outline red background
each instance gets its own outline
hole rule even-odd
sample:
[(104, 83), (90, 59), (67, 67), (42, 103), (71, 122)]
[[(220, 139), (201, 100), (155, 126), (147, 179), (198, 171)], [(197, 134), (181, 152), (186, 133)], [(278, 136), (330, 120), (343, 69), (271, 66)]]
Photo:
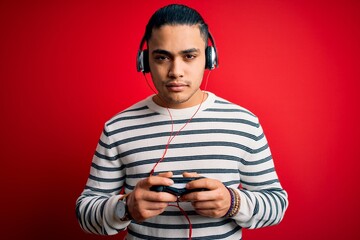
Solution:
[[(87, 178), (92, 157), (104, 122), (116, 113), (151, 94), (142, 75), (135, 71), (135, 57), (147, 20), (154, 11), (170, 1), (5, 1), (0, 2), (0, 34), (1, 174), (2, 239), (104, 239), (83, 233), (75, 218), (75, 202), (82, 190)], [(359, 173), (359, 135), (360, 25), (360, 1), (219, 1), (176, 1), (197, 8), (208, 23), (216, 41), (220, 58), (220, 68), (212, 72), (207, 89), (249, 109), (259, 116), (270, 144), (281, 182), (289, 194), (290, 206), (283, 221), (279, 226), (244, 231), (244, 239), (359, 239), (358, 220), (360, 214), (357, 185)], [(120, 239), (117, 235), (106, 239)]]

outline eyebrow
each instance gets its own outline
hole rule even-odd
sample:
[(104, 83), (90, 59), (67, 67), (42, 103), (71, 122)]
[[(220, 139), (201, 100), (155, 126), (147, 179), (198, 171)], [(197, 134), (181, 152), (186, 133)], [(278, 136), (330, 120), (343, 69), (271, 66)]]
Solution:
[(192, 48), (190, 49), (189, 49), (181, 51), (182, 54), (194, 53), (195, 52), (200, 52), (200, 50), (196, 48)]
[[(160, 49), (156, 49), (152, 51), (152, 54), (159, 54), (170, 55), (168, 56), (172, 55), (171, 52), (170, 52), (166, 50)], [(200, 52), (200, 50), (196, 48), (191, 48), (189, 49), (188, 49), (180, 51), (181, 54), (187, 54), (196, 52)]]

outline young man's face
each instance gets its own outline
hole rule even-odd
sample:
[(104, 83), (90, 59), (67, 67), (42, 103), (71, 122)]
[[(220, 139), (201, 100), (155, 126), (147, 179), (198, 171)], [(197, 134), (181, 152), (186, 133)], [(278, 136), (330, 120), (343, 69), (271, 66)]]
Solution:
[(192, 26), (184, 25), (165, 25), (158, 29), (153, 29), (151, 38), (148, 43), (149, 55), (149, 62), (152, 79), (159, 95), (154, 98), (155, 103), (172, 108), (186, 108), (200, 104), (203, 94), (199, 87), (202, 81), (205, 68), (205, 42), (200, 33), (200, 28), (196, 25)]

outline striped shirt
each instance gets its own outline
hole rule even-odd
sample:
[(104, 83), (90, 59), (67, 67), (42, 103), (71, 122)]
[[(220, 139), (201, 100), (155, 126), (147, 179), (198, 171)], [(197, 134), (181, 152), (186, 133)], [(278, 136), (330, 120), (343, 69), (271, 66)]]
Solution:
[(178, 134), (172, 139), (165, 157), (156, 167), (155, 174), (162, 172), (171, 171), (177, 176), (182, 176), (183, 172), (196, 172), (205, 177), (219, 180), (227, 187), (235, 189), (240, 194), (241, 202), (239, 213), (231, 218), (211, 218), (198, 215), (189, 203), (181, 202), (180, 206), (185, 210), (191, 221), (193, 239), (242, 239), (242, 228), (257, 228), (277, 224), (281, 221), (288, 206), (287, 194), (281, 186), (276, 173), (271, 153), (267, 141), (257, 117), (247, 110), (208, 92), (208, 98), (204, 101), (196, 115), (191, 119), (199, 106), (183, 109), (166, 109), (155, 104), (151, 96), (121, 112), (106, 122), (92, 161), (89, 177), (84, 190), (77, 201), (76, 208), (77, 217), (81, 227), (87, 232), (104, 235), (112, 235), (127, 229), (127, 239), (188, 239), (189, 229), (188, 222), (179, 209), (170, 206), (161, 214), (140, 223), (118, 220), (113, 213), (122, 189), (127, 193), (131, 192), (138, 181), (147, 177), (162, 155), (169, 139), (170, 134)]

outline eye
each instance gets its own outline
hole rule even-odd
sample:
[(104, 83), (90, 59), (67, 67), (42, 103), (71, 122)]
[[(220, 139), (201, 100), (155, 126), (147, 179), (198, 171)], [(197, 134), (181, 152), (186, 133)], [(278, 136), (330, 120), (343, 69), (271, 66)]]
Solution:
[(163, 55), (158, 55), (154, 56), (155, 61), (162, 62), (170, 59), (168, 58), (170, 57)]
[(185, 57), (185, 59), (190, 60), (194, 59), (195, 57), (196, 59), (196, 55), (192, 54), (186, 54)]

